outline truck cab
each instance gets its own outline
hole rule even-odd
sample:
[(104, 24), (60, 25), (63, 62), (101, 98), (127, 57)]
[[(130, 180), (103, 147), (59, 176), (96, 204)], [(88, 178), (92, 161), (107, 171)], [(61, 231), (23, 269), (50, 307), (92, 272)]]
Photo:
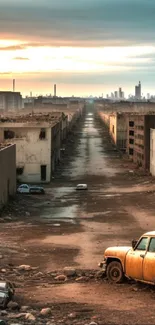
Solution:
[(104, 257), (102, 261), (99, 265), (110, 281), (117, 283), (122, 281), (125, 276), (132, 279), (152, 284), (155, 284), (155, 231), (151, 231), (153, 232), (148, 232), (142, 235), (138, 241), (133, 241), (131, 247), (126, 246), (122, 247), (117, 246), (115, 247), (110, 247), (106, 249), (104, 253)]

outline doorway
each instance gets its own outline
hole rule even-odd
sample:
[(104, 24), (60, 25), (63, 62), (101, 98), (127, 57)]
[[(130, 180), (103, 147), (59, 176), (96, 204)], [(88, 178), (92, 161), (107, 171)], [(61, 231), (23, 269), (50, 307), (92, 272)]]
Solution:
[(44, 165), (41, 165), (41, 181), (46, 181), (46, 167), (48, 166)]

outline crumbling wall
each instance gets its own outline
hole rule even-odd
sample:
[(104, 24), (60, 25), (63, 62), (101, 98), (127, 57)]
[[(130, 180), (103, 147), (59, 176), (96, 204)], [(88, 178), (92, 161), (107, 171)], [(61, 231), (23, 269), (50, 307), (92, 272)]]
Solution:
[(0, 147), (0, 209), (6, 204), (9, 199), (9, 197), (13, 197), (15, 195), (16, 191), (16, 147), (15, 145), (11, 145), (3, 148)]
[[(14, 138), (4, 140), (6, 144), (6, 142), (10, 142), (16, 145), (16, 165), (18, 173), (17, 174), (17, 178), (20, 182), (27, 183), (33, 183), (50, 182), (51, 176), (51, 128), (40, 128), (42, 127), (35, 128), (31, 127), (31, 128), (24, 128), (9, 128), (9, 130), (14, 132), (15, 136)], [(41, 178), (41, 167), (42, 165), (46, 166), (46, 180), (42, 181)], [(4, 130), (5, 132), (5, 127)]]

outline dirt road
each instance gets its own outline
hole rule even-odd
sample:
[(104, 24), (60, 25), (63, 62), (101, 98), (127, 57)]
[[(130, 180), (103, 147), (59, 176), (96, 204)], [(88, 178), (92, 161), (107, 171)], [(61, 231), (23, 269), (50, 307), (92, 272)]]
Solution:
[[(105, 128), (98, 121), (89, 108), (86, 115), (76, 128), (74, 140), (67, 143), (63, 160), (54, 176), (53, 182), (46, 187), (46, 196), (19, 196), (16, 200), (7, 221), (2, 219), (0, 225), (0, 253), (3, 257), (0, 261), (2, 270), (0, 278), (13, 280), (16, 284), (17, 300), (22, 304), (27, 305), (36, 310), (47, 305), (53, 309), (52, 317), (53, 324), (89, 324), (92, 320), (98, 324), (155, 324), (155, 295), (154, 288), (129, 282), (119, 285), (111, 285), (107, 281), (96, 276), (98, 269), (97, 264), (101, 261), (103, 252), (107, 246), (118, 245), (130, 245), (133, 238), (137, 238), (144, 232), (155, 228), (155, 183), (154, 179), (136, 170), (133, 165), (121, 157), (114, 147)], [(54, 279), (54, 275), (62, 274), (65, 266), (72, 266), (78, 270), (78, 276), (88, 275), (79, 282), (74, 279), (58, 283)], [(33, 267), (37, 267), (36, 271), (23, 273), (15, 272), (16, 267), (22, 264), (27, 264)], [(77, 183), (88, 183), (88, 191), (76, 191), (75, 188)], [(46, 324), (45, 320), (38, 319), (35, 324)], [(19, 324), (25, 324), (21, 318)], [(74, 312), (74, 317), (68, 316)]]

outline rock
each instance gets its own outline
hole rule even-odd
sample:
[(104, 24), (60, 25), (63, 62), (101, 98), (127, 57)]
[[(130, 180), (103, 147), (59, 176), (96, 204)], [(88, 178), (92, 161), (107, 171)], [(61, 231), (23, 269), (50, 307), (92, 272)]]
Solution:
[(30, 216), (30, 213), (29, 212), (25, 212), (26, 217), (27, 216)]
[(13, 318), (17, 319), (25, 317), (26, 313), (13, 314), (11, 313), (8, 317), (12, 319), (15, 319)]
[(48, 325), (56, 325), (56, 323), (51, 321), (49, 321), (45, 324)]
[(74, 319), (77, 318), (77, 313), (75, 312), (71, 313), (68, 315), (68, 318)]
[(0, 254), (0, 259), (4, 258), (2, 257), (4, 256)]
[(6, 269), (1, 269), (2, 274), (3, 273), (6, 273)]
[(90, 325), (99, 325), (97, 323), (92, 321), (92, 322), (88, 324)]
[(66, 281), (67, 279), (68, 278), (64, 275), (59, 275), (57, 276), (53, 279), (60, 281)]
[(19, 310), (20, 308), (19, 304), (18, 303), (14, 301), (10, 301), (7, 305), (7, 308), (10, 310)]
[(138, 292), (136, 291), (139, 291), (138, 288), (134, 287), (133, 286), (132, 291)]
[(39, 272), (35, 274), (34, 273), (33, 277), (42, 277), (43, 275), (43, 273), (41, 272)]
[(19, 309), (23, 312), (25, 312), (29, 309), (31, 308), (28, 306), (23, 306)]
[(44, 308), (40, 311), (40, 315), (45, 316), (47, 316), (51, 314), (51, 308)]
[(69, 277), (71, 276), (75, 276), (77, 274), (75, 268), (69, 267), (65, 267), (64, 270), (64, 274)]
[(12, 217), (10, 216), (6, 216), (5, 219), (7, 221), (11, 221), (12, 219)]
[(77, 277), (75, 281), (78, 282), (84, 282), (88, 281), (88, 278), (86, 276), (82, 276), (78, 278)]
[(30, 313), (26, 313), (25, 318), (26, 320), (35, 321), (36, 319), (34, 315)]
[(102, 278), (104, 276), (104, 272), (102, 271), (98, 271), (95, 276), (97, 278)]
[(29, 265), (21, 265), (17, 267), (19, 269), (17, 270), (25, 271), (29, 271), (33, 268)]
[(5, 310), (2, 310), (0, 314), (2, 316), (7, 316), (8, 314), (9, 313)]

